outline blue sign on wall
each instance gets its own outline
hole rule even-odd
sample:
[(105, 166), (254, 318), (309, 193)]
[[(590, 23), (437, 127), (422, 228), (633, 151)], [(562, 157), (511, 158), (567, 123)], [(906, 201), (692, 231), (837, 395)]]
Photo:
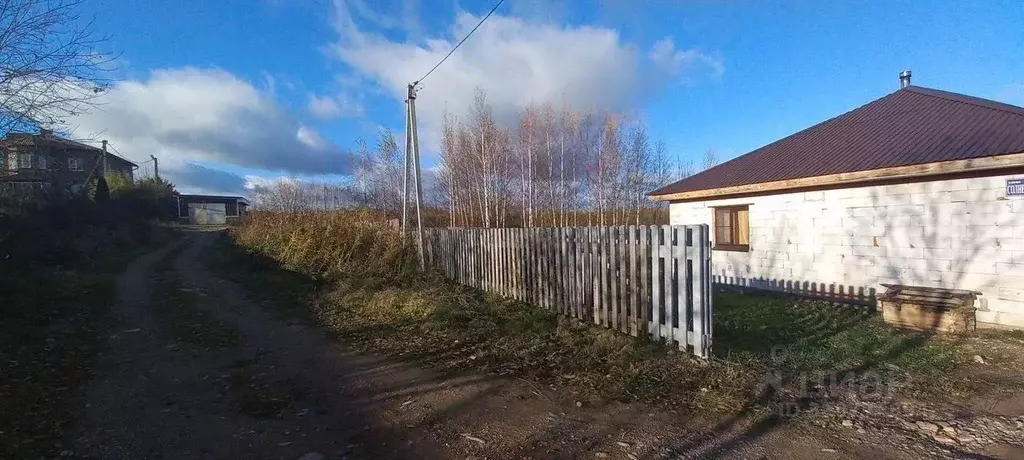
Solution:
[(1006, 196), (1024, 196), (1024, 179), (1008, 179), (1006, 182)]

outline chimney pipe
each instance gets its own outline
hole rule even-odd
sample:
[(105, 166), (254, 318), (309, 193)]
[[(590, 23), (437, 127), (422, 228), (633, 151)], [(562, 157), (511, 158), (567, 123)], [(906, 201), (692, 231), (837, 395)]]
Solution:
[(900, 89), (905, 88), (911, 85), (911, 74), (912, 76), (911, 70), (904, 70), (899, 74), (900, 82)]

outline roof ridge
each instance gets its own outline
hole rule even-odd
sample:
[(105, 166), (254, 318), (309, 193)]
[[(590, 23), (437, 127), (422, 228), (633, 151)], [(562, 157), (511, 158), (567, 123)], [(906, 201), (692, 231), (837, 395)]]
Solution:
[(903, 89), (905, 89), (921, 95), (974, 106), (1003, 112), (1024, 117), (1024, 107), (1019, 107), (1014, 105), (1001, 102), (932, 88), (917, 86), (909, 86)]

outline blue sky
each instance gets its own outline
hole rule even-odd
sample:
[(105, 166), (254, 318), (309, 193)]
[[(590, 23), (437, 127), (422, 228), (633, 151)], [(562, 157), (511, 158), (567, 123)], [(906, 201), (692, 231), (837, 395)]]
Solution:
[[(646, 120), (653, 137), (665, 140), (672, 154), (698, 162), (703, 151), (714, 148), (721, 159), (730, 158), (885, 95), (898, 87), (897, 73), (908, 68), (914, 71), (914, 84), (1024, 105), (1024, 1), (989, 1), (625, 1), (507, 0), (486, 25), (427, 81), (419, 99), (424, 142), (430, 142), (446, 104), (454, 109), (469, 103), (475, 86), (484, 86), (499, 116), (511, 114), (521, 102), (560, 99), (569, 105), (616, 108)], [(345, 154), (360, 136), (371, 139), (380, 126), (403, 130), (402, 83), (420, 76), (492, 5), (492, 1), (362, 0), (229, 0), (208, 2), (156, 0), (92, 0), (84, 5), (98, 32), (111, 38), (103, 51), (120, 53), (110, 102), (98, 112), (75, 120), (76, 134), (106, 136), (128, 158), (161, 157), (162, 168), (183, 190), (242, 193), (244, 184), (286, 175), (341, 180), (348, 169)]]

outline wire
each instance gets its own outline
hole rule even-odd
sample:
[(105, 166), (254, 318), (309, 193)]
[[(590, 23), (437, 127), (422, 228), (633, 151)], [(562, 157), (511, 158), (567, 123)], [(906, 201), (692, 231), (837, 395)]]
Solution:
[(125, 160), (133, 163), (137, 166), (153, 161), (153, 159), (147, 160), (141, 162), (129, 159), (120, 152), (112, 143), (108, 142), (108, 146), (113, 149), (117, 156)]
[(439, 62), (424, 75), (414, 83), (420, 83), (449, 58), (472, 34), (489, 18), (504, 1), (505, 0), (499, 0), (495, 5), (466, 36)]

